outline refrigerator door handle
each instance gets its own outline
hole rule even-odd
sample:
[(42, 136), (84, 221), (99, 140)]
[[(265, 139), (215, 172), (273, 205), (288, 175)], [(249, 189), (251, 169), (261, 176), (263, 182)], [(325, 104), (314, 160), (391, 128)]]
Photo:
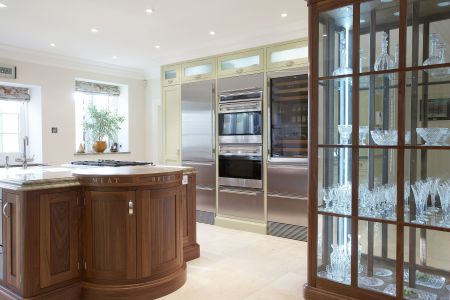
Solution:
[(245, 195), (252, 196), (257, 196), (257, 192), (238, 191), (237, 190), (225, 189), (221, 189), (218, 191), (231, 194)]
[(215, 115), (216, 111), (216, 100), (215, 102), (216, 96), (216, 91), (214, 83), (212, 84), (211, 99), (211, 123), (212, 132), (211, 136), (212, 148), (212, 153), (213, 159), (215, 158), (216, 150), (216, 125), (215, 127), (216, 119)]

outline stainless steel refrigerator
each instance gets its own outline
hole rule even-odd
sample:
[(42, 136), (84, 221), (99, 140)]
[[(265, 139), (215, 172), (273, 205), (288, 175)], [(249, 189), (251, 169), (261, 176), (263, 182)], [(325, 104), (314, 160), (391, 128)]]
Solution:
[(267, 180), (268, 222), (268, 234), (300, 240), (306, 240), (307, 228), (307, 219), (308, 145), (308, 77), (306, 69), (286, 72), (274, 72), (268, 74), (268, 92), (269, 96), (268, 107), (268, 157)]
[(197, 200), (196, 204), (197, 214), (197, 220), (200, 222), (213, 224), (216, 211), (216, 190), (215, 133), (215, 81), (210, 80), (206, 81), (182, 84), (181, 89), (182, 119), (182, 165), (193, 167), (197, 170), (197, 183), (196, 188)]

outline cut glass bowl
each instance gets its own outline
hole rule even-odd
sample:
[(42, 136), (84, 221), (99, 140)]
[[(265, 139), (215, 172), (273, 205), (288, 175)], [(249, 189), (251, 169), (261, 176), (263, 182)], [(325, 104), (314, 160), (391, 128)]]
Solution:
[(445, 135), (446, 137), (450, 129), (446, 128), (416, 128), (416, 132), (420, 135), (423, 140), (425, 140), (425, 146), (438, 146), (440, 145), (439, 141), (440, 142)]

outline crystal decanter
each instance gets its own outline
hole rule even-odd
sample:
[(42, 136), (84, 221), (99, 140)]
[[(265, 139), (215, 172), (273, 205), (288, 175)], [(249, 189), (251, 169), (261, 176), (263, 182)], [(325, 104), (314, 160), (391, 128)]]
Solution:
[(346, 46), (346, 42), (344, 36), (345, 36), (345, 32), (341, 32), (340, 35), (340, 49), (339, 68), (335, 69), (332, 74), (334, 76), (346, 75), (351, 74), (353, 73), (352, 69), (348, 65), (348, 59)]
[[(436, 33), (430, 33), (430, 56), (424, 61), (423, 66), (427, 66), (441, 64), (445, 64), (445, 56), (447, 44), (440, 41), (440, 35)], [(449, 76), (449, 68), (438, 68), (426, 70), (432, 77), (437, 78), (443, 78)]]
[(381, 52), (377, 57), (375, 62), (374, 69), (375, 71), (379, 71), (393, 69), (395, 68), (395, 61), (393, 57), (388, 53), (388, 35), (386, 32), (382, 32), (381, 47)]

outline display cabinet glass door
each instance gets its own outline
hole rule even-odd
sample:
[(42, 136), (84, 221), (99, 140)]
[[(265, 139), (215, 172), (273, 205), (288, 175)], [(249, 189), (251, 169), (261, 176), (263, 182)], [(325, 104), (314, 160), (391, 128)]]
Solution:
[(308, 74), (274, 78), (270, 80), (270, 141), (270, 154), (271, 158), (298, 158), (307, 157), (308, 153)]

